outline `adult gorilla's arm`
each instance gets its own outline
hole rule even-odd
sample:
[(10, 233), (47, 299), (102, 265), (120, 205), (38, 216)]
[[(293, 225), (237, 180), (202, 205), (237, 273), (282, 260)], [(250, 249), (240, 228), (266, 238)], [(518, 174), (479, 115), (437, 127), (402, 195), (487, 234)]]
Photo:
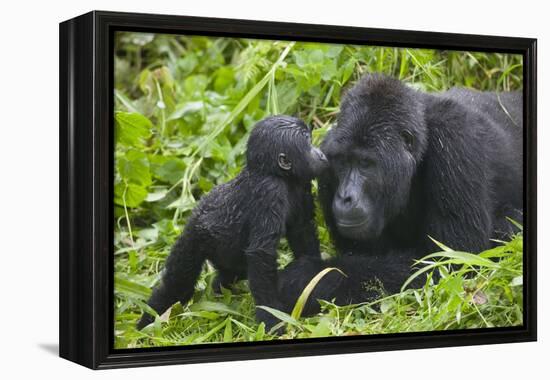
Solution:
[[(300, 295), (311, 280), (321, 271), (326, 268), (338, 268), (340, 271), (332, 271), (327, 274), (319, 281), (310, 295), (301, 315), (308, 316), (320, 312), (319, 300), (331, 301), (338, 305), (345, 305), (372, 301), (384, 295), (399, 292), (403, 284), (403, 279), (410, 275), (409, 261), (411, 254), (405, 250), (388, 252), (382, 256), (372, 252), (370, 254), (342, 255), (325, 261), (315, 258), (303, 257), (290, 263), (279, 275), (279, 291), (283, 311), (290, 313)], [(421, 276), (411, 286), (421, 287), (424, 280)], [(380, 268), (387, 269), (380, 272)]]
[[(478, 252), (487, 248), (492, 229), (489, 211), (491, 202), (489, 187), (487, 150), (484, 144), (497, 143), (488, 132), (487, 120), (478, 114), (470, 111), (453, 100), (430, 96), (425, 112), (428, 132), (428, 154), (424, 158), (420, 174), (424, 177), (421, 182), (425, 185), (425, 220), (427, 224), (425, 230), (429, 235), (454, 249)], [(436, 248), (425, 238), (429, 249)], [(419, 254), (427, 254), (428, 250)]]

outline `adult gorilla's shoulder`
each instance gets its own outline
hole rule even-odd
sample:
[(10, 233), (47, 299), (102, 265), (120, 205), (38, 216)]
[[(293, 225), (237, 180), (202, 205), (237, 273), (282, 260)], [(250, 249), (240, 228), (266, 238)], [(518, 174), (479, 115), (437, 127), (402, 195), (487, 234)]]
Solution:
[[(320, 179), (319, 194), (326, 221), (340, 256), (330, 264), (345, 267), (361, 280), (380, 279), (388, 291), (395, 292), (409, 275), (413, 261), (437, 249), (429, 237), (436, 239), (455, 249), (478, 252), (489, 247), (492, 240), (512, 231), (506, 216), (522, 221), (522, 140), (521, 93), (493, 93), (462, 89), (455, 89), (441, 93), (427, 93), (415, 90), (396, 79), (380, 75), (367, 75), (344, 95), (337, 125), (326, 136), (321, 147), (329, 160), (331, 169)], [(357, 302), (355, 291), (345, 288), (341, 293)], [(348, 258), (353, 256), (353, 265), (347, 265)]]

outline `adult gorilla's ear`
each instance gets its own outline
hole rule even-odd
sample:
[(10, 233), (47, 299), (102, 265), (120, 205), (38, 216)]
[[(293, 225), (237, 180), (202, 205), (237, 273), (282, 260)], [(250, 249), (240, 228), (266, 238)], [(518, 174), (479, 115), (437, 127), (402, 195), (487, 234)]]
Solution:
[(404, 142), (406, 146), (409, 151), (413, 151), (412, 150), (414, 146), (415, 140), (414, 136), (411, 132), (407, 130), (402, 130), (404, 131), (401, 131), (400, 135)]
[(291, 161), (287, 158), (286, 154), (282, 153), (280, 153), (278, 157), (278, 165), (282, 170), (287, 171), (291, 170), (292, 166), (292, 165)]

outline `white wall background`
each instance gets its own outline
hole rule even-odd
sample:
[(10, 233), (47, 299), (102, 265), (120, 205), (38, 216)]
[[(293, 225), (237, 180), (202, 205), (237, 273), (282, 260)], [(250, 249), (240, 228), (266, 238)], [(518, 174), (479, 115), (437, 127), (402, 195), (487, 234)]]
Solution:
[[(143, 0), (84, 0), (71, 2), (7, 0), (2, 2), (0, 14), (0, 108), (0, 232), (1, 236), (0, 255), (0, 377), (5, 379), (32, 378), (77, 378), (144, 379), (173, 377), (204, 379), (217, 378), (262, 379), (330, 378), (395, 379), (515, 379), (548, 375), (549, 330), (548, 319), (549, 282), (546, 278), (549, 271), (547, 254), (550, 247), (548, 235), (550, 208), (545, 196), (550, 190), (548, 183), (550, 168), (550, 133), (546, 130), (550, 85), (550, 29), (544, 1), (488, 1), (454, 0), (451, 4), (440, 1), (360, 1), (344, 0), (322, 1), (273, 0), (249, 2), (242, 0), (147, 1)], [(300, 358), (161, 367), (93, 372), (57, 357), (58, 315), (58, 22), (95, 9), (343, 25), (434, 31), (535, 37), (539, 39), (538, 124), (539, 208), (539, 343), (530, 343)]]

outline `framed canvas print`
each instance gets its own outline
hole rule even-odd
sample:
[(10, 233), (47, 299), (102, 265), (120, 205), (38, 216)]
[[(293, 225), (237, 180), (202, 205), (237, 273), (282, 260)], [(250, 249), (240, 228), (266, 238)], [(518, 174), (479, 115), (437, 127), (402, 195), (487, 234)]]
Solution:
[(95, 11), (60, 24), (60, 356), (91, 368), (120, 367), (528, 341), (536, 340), (536, 39), (452, 34)]

